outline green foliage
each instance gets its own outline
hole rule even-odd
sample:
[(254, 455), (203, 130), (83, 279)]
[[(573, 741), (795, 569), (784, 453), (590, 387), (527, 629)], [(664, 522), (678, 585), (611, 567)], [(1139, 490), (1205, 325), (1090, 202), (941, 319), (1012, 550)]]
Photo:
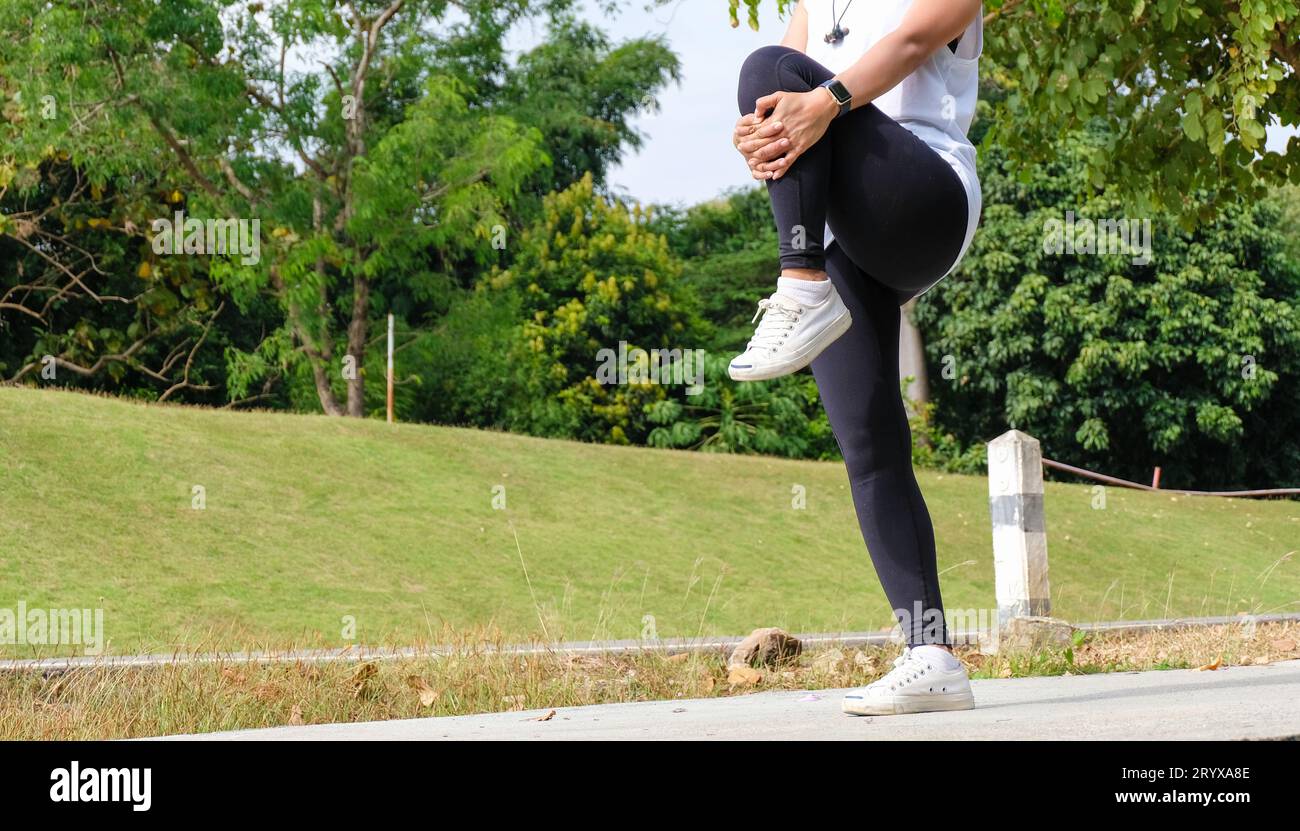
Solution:
[(708, 342), (709, 350), (723, 351), (741, 348), (753, 331), (752, 316), (756, 299), (769, 293), (779, 272), (778, 244), (766, 189), (761, 186), (733, 190), (719, 198), (684, 209), (662, 206), (656, 208), (653, 226), (667, 237), (671, 249), (683, 259), (685, 280), (695, 288), (702, 304), (702, 314), (713, 328)]
[[(1110, 187), (1115, 194), (1142, 210), (1148, 203), (1177, 215), (1186, 229), (1238, 196), (1261, 197), (1267, 185), (1300, 178), (1300, 144), (1293, 143), (1287, 154), (1264, 153), (1265, 126), (1276, 118), (1285, 124), (1300, 124), (1300, 53), (1294, 33), (1300, 5), (1282, 0), (1227, 4), (1214, 0), (1190, 3), (1171, 0), (1075, 3), (1066, 11), (1061, 0), (1004, 1), (992, 3), (994, 18), (989, 25), (989, 58), (1008, 73), (1007, 117), (994, 125), (990, 136), (1020, 162), (1041, 157), (1055, 135), (1093, 123), (1101, 123), (1113, 139), (1081, 158), (1081, 182)], [(1219, 198), (1196, 198), (1201, 189), (1211, 189)]]
[(944, 470), (957, 473), (982, 474), (987, 468), (986, 451), (983, 444), (975, 443), (964, 445), (952, 433), (942, 430), (936, 422), (936, 405), (932, 402), (922, 402), (910, 401), (907, 397), (907, 390), (914, 380), (911, 375), (900, 380), (900, 393), (908, 405), (908, 420), (912, 443), (912, 459), (914, 467)]
[(24, 169), (25, 191), (0, 188), (0, 380), (116, 391), (131, 397), (182, 397), (216, 404), (224, 399), (214, 389), (224, 373), (221, 348), (254, 343), (262, 309), (253, 309), (248, 319), (234, 319), (211, 284), (205, 263), (192, 258), (159, 258), (133, 231), (177, 207), (156, 181), (143, 178), (120, 186), (89, 185), (65, 152), (52, 149)]
[(602, 183), (609, 169), (627, 148), (640, 149), (644, 136), (632, 123), (633, 116), (656, 108), (655, 94), (668, 83), (680, 80), (680, 63), (662, 37), (633, 40), (614, 46), (598, 28), (565, 14), (553, 20), (546, 41), (521, 57), (517, 64), (506, 69), (496, 97), (496, 106), (520, 122), (537, 128), (544, 137), (544, 147), (555, 163), (535, 176), (535, 191), (539, 193), (565, 189), (589, 173), (597, 184)]
[(921, 299), (916, 320), (926, 335), (938, 425), (965, 445), (986, 440), (1013, 426), (1041, 439), (1046, 456), (1128, 478), (1146, 479), (1155, 465), (1163, 466), (1168, 487), (1293, 486), (1300, 454), (1300, 276), (1287, 252), (1276, 199), (1249, 206), (1224, 206), (1218, 220), (1187, 232), (1168, 213), (1140, 218), (1151, 222), (1151, 263), (1134, 265), (1134, 253), (1057, 254), (1052, 231), (1072, 211), (1079, 221), (1125, 218), (1122, 204), (1106, 194), (1077, 203), (1064, 187), (1086, 147), (1062, 144), (1060, 160), (1048, 168), (1020, 169), (994, 151), (985, 155), (984, 173), (985, 210), (982, 227), (959, 271)]
[(1281, 206), (1282, 214), (1280, 226), (1284, 231), (1284, 243), (1286, 255), (1289, 259), (1289, 265), (1287, 269), (1290, 273), (1300, 275), (1300, 233), (1296, 233), (1300, 228), (1300, 185), (1288, 185), (1279, 189), (1276, 197)]
[[(29, 221), (8, 208), (36, 199), (47, 159), (64, 162), (80, 187), (63, 197), (94, 218), (108, 207), (84, 196), (86, 184), (118, 194), (107, 233), (83, 246), (53, 246), (50, 259), (30, 258), (55, 279), (91, 252), (129, 275), (142, 257), (157, 276), (149, 299), (155, 318), (195, 316), (226, 297), (261, 337), (226, 337), (222, 320), (204, 348), (226, 360), (212, 372), (200, 356), (205, 380), (227, 375), (232, 400), (287, 380), (289, 401), (360, 416), (367, 410), (365, 368), (373, 359), (372, 324), (391, 310), (416, 326), (435, 321), (484, 267), (503, 259), (496, 237), (512, 228), (548, 185), (592, 168), (599, 175), (641, 137), (629, 121), (678, 70), (676, 58), (655, 38), (612, 45), (595, 28), (574, 21), (571, 0), (412, 0), (396, 5), (387, 0), (298, 0), (245, 6), (226, 0), (67, 2), (16, 0), (0, 5), (0, 26), (19, 35), (0, 44), (0, 199), (17, 200), (0, 215), (0, 239), (29, 235)], [(193, 217), (260, 220), (263, 249), (258, 263), (204, 256), (159, 260), (145, 256), (152, 217), (170, 216), (173, 202)], [(549, 21), (548, 39), (512, 65), (503, 42), (516, 23), (529, 18)], [(92, 362), (113, 347), (103, 338), (66, 357)], [(36, 347), (32, 336), (0, 353), (8, 365)], [(30, 281), (30, 275), (0, 272), (0, 290)], [(41, 233), (63, 234), (62, 217), (51, 212)], [(173, 327), (171, 347), (192, 330), (192, 321)], [(108, 361), (111, 382), (121, 381), (122, 361)], [(315, 390), (316, 405), (298, 395), (304, 380)], [(346, 360), (360, 364), (360, 376), (344, 380)], [(176, 196), (160, 206), (159, 193)]]
[(685, 402), (674, 399), (658, 401), (648, 407), (649, 418), (656, 426), (648, 436), (647, 443), (654, 447), (695, 449), (713, 452), (744, 453), (761, 453), (799, 458), (829, 459), (838, 457), (838, 452), (811, 373), (802, 373), (766, 382), (736, 383), (727, 376), (727, 368), (731, 354), (707, 356), (704, 388), (700, 394), (688, 396)]
[(601, 350), (636, 349), (694, 349), (697, 333), (696, 302), (681, 280), (681, 266), (669, 252), (665, 238), (649, 230), (647, 211), (597, 194), (590, 175), (564, 191), (546, 198), (538, 223), (524, 230), (509, 268), (496, 270), (481, 286), (482, 291), (511, 296), (518, 303), (522, 321), (511, 344), (515, 400), (507, 426), (536, 434), (618, 443), (643, 441), (649, 429), (645, 405), (665, 398), (673, 388), (652, 384), (605, 384), (597, 379)]
[(458, 297), (433, 329), (414, 332), (398, 351), (401, 380), (396, 390), (397, 411), (402, 420), (501, 428), (506, 423), (512, 376), (511, 357), (506, 347), (517, 335), (521, 315), (517, 296), (511, 292), (469, 292)]

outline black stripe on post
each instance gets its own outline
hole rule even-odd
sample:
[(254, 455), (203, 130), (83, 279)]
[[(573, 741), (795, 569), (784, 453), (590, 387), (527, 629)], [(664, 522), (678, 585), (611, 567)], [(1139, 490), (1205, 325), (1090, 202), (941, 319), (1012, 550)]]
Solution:
[(1007, 494), (990, 498), (990, 510), (993, 527), (1014, 527), (1026, 532), (1045, 532), (1043, 493), (1038, 494)]

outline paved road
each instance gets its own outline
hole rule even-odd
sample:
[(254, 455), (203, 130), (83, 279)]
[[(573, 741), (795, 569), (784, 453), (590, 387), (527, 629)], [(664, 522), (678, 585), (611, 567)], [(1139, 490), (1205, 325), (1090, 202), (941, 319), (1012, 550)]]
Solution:
[(1184, 670), (1063, 677), (974, 681), (976, 707), (973, 711), (867, 718), (844, 716), (840, 711), (841, 689), (811, 692), (770, 692), (727, 698), (601, 705), (560, 709), (550, 721), (532, 721), (547, 710), (350, 724), (311, 725), (209, 734), (193, 738), (309, 740), (423, 740), (456, 739), (520, 740), (793, 739), (1153, 739), (1172, 740), (1300, 737), (1300, 660), (1266, 665), (1201, 672)]

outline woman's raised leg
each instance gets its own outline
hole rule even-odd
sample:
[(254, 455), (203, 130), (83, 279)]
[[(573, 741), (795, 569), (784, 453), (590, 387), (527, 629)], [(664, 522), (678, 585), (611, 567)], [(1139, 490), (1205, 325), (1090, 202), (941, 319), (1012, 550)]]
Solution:
[[(778, 234), (781, 269), (824, 269), (823, 237), (826, 216), (832, 148), (830, 142), (823, 140), (807, 150), (783, 177), (767, 182)], [(808, 92), (833, 76), (832, 72), (797, 50), (781, 46), (765, 46), (753, 52), (743, 64), (738, 85), (738, 106), (742, 115), (753, 112), (758, 99), (777, 91)]]

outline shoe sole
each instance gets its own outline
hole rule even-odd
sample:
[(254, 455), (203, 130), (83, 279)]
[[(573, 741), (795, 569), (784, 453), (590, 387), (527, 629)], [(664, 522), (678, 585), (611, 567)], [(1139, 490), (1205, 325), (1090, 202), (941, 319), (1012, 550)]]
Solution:
[(848, 331), (852, 324), (852, 317), (846, 308), (842, 315), (837, 318), (823, 331), (819, 337), (804, 347), (803, 351), (790, 360), (783, 363), (756, 368), (737, 370), (729, 365), (728, 369), (729, 378), (736, 381), (755, 381), (768, 380), (795, 373), (806, 367), (831, 344)]
[(969, 691), (962, 694), (939, 696), (921, 696), (903, 697), (890, 702), (868, 702), (864, 699), (852, 699), (846, 696), (842, 704), (843, 712), (850, 715), (866, 716), (883, 715), (895, 715), (931, 712), (969, 710), (974, 708), (973, 694)]

